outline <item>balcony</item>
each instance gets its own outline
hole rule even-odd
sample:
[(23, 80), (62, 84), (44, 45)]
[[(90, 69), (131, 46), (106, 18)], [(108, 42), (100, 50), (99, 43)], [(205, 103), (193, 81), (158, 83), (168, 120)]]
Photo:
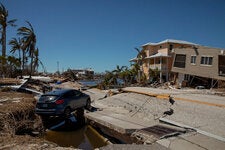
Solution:
[(150, 63), (149, 68), (155, 70), (153, 69), (157, 69), (161, 71), (167, 71), (168, 69), (166, 64), (151, 64)]

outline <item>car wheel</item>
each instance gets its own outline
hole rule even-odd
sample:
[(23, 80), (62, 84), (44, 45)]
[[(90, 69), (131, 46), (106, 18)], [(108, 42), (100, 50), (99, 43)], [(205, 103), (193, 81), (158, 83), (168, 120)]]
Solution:
[(64, 111), (64, 115), (67, 119), (71, 114), (71, 110), (68, 106)]
[(91, 110), (91, 101), (92, 100), (88, 99), (85, 107), (86, 109)]

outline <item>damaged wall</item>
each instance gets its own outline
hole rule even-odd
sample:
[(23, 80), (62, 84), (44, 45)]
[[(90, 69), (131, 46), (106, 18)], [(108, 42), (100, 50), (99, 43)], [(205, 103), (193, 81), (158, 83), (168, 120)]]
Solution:
[[(185, 67), (174, 67), (174, 64), (171, 71), (180, 74), (184, 74), (201, 77), (209, 79), (220, 80), (225, 81), (225, 76), (223, 76), (220, 74), (219, 73), (220, 68), (219, 67), (219, 62), (222, 60), (219, 60), (219, 56), (225, 56), (225, 54), (220, 52), (223, 51), (220, 49), (207, 47), (201, 46), (196, 47), (198, 48), (180, 48), (174, 49), (174, 53), (177, 54), (182, 54), (186, 56)], [(178, 78), (180, 84), (181, 75), (178, 76)], [(192, 57), (195, 57), (195, 60), (193, 61)]]

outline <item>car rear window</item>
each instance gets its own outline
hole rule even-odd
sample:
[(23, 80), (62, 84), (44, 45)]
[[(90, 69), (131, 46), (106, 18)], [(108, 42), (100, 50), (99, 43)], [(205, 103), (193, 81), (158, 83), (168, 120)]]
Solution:
[(54, 100), (59, 96), (55, 95), (42, 95), (39, 100), (40, 102), (47, 101), (52, 101)]

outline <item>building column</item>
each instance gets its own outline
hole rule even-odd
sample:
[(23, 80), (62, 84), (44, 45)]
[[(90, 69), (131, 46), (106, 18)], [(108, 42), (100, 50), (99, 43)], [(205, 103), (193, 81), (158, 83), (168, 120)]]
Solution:
[(155, 57), (154, 60), (154, 69), (156, 69), (155, 66)]
[(168, 82), (169, 78), (169, 72), (168, 69), (169, 71), (168, 66), (168, 57), (166, 57), (166, 79)]
[(162, 83), (162, 57), (160, 57), (160, 83)]

